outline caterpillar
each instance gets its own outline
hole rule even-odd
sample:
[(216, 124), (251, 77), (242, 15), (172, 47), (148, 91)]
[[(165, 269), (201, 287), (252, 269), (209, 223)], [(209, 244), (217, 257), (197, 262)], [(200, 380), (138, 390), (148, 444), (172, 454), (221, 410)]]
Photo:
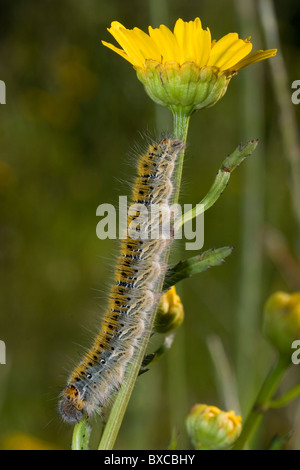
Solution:
[(141, 219), (142, 209), (148, 209), (155, 205), (168, 205), (173, 191), (172, 177), (176, 163), (176, 158), (185, 145), (182, 140), (171, 138), (163, 138), (159, 142), (150, 144), (146, 153), (139, 158), (137, 169), (137, 176), (133, 187), (132, 198), (127, 217), (127, 229), (135, 224), (135, 233), (128, 231), (121, 243), (121, 252), (118, 258), (115, 273), (115, 281), (110, 291), (108, 306), (102, 322), (101, 329), (91, 348), (70, 376), (67, 384), (61, 395), (58, 408), (61, 416), (66, 422), (73, 423), (79, 422), (85, 412), (89, 417), (95, 412), (100, 414), (107, 401), (120, 387), (129, 362), (133, 360), (140, 339), (149, 326), (149, 314), (156, 306), (159, 299), (158, 286), (165, 272), (163, 261), (163, 255), (172, 239), (141, 237), (135, 236), (142, 230), (146, 231), (167, 215), (158, 213), (155, 220)]

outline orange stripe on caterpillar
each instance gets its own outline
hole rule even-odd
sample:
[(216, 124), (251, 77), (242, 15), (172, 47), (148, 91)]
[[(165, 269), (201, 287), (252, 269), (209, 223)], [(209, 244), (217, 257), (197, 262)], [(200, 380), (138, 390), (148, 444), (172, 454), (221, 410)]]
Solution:
[[(133, 358), (139, 344), (140, 339), (148, 327), (148, 320), (159, 299), (158, 286), (165, 272), (165, 267), (163, 263), (163, 255), (168, 245), (171, 240), (153, 239), (135, 239), (129, 234), (121, 243), (121, 253), (118, 259), (115, 274), (115, 282), (110, 291), (108, 307), (103, 319), (101, 329), (94, 341), (93, 345), (71, 375), (61, 397), (59, 404), (59, 412), (64, 420), (71, 423), (79, 422), (85, 412), (89, 416), (96, 412), (101, 414), (101, 409), (122, 383), (128, 364)], [(184, 147), (184, 143), (178, 139), (163, 138), (160, 142), (149, 145), (148, 152), (140, 157), (137, 167), (138, 172), (132, 192), (132, 198), (133, 202), (127, 220), (127, 229), (136, 221), (142, 209), (157, 204), (168, 205), (173, 191), (172, 178), (177, 156)], [(145, 218), (144, 228), (149, 228), (150, 224)], [(158, 220), (163, 219), (160, 213)]]

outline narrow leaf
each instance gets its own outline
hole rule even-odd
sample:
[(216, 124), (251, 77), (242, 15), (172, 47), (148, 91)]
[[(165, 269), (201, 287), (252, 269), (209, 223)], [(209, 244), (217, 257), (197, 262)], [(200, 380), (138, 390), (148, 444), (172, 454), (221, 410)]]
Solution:
[(164, 286), (163, 290), (166, 291), (174, 285), (180, 281), (193, 275), (204, 271), (208, 269), (213, 266), (217, 266), (222, 264), (225, 262), (225, 258), (229, 256), (233, 251), (233, 247), (223, 247), (216, 249), (211, 249), (196, 256), (190, 258), (184, 261), (180, 261), (177, 265), (167, 271), (165, 279)]

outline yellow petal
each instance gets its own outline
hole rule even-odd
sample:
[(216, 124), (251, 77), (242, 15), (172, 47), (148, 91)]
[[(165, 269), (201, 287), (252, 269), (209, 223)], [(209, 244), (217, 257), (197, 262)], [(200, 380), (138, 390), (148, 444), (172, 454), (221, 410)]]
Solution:
[(173, 61), (178, 61), (179, 50), (178, 49), (178, 45), (174, 35), (165, 25), (162, 25), (158, 28), (153, 28), (149, 25), (149, 34), (158, 49), (159, 49), (162, 60), (162, 62)]
[(210, 56), (211, 50), (211, 34), (209, 29), (207, 27), (207, 30), (197, 31), (195, 37), (196, 51), (195, 49), (196, 61), (197, 65), (200, 67), (207, 65)]
[(134, 31), (136, 35), (137, 44), (138, 44), (145, 58), (160, 61), (161, 57), (161, 54), (159, 49), (156, 45), (154, 41), (150, 38), (150, 36), (143, 31), (138, 28), (134, 28), (133, 32)]
[(176, 21), (176, 23), (174, 27), (174, 35), (176, 39), (178, 47), (178, 61), (181, 65), (185, 60), (185, 29), (184, 22), (181, 18)]
[(233, 66), (247, 55), (249, 54), (252, 48), (252, 44), (247, 40), (243, 40), (239, 39), (237, 33), (229, 33), (219, 40), (215, 44), (211, 52), (208, 64), (209, 65), (218, 67), (221, 70), (226, 70)]
[(201, 22), (199, 18), (197, 18), (193, 21), (185, 22), (181, 19), (178, 19), (174, 28), (174, 35), (177, 41), (179, 50), (179, 63), (181, 64), (188, 61), (194, 62), (200, 67), (206, 64), (210, 53), (210, 43), (211, 39), (209, 30), (205, 31), (202, 28)]
[[(124, 27), (119, 23), (115, 21), (111, 23), (111, 28), (108, 28), (108, 30), (113, 36), (123, 49), (126, 54), (127, 54), (129, 62), (130, 62), (134, 65), (143, 66), (144, 62), (144, 57), (140, 50), (136, 46), (136, 42), (135, 38), (136, 34), (131, 30), (129, 30)], [(124, 55), (120, 54), (119, 50), (112, 49), (112, 47), (109, 47), (113, 50), (121, 55), (126, 58)]]
[(189, 32), (190, 38), (189, 38), (191, 46), (191, 53), (193, 60), (200, 67), (207, 64), (208, 59), (210, 54), (211, 44), (211, 37), (209, 29), (203, 30), (201, 22), (199, 18), (197, 18), (193, 21), (190, 21), (188, 25)]
[(194, 38), (195, 40), (194, 33), (194, 22), (189, 21), (191, 22), (184, 22), (183, 32), (184, 58), (185, 61), (191, 61), (195, 60), (194, 43), (195, 45)]
[(275, 56), (277, 52), (277, 49), (270, 49), (268, 50), (260, 50), (253, 53), (243, 59), (236, 64), (232, 67), (231, 66), (231, 70), (236, 71), (238, 71), (247, 66), (262, 60)]
[(120, 49), (113, 45), (104, 41), (101, 41), (103, 45), (107, 47), (115, 52), (131, 63), (133, 65), (135, 65), (131, 58), (128, 57), (127, 53), (125, 53), (123, 49)]

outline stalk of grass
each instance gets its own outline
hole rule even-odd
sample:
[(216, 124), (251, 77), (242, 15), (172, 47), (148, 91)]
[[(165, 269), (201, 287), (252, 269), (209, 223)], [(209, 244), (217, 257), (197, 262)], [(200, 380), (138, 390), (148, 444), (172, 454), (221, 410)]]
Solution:
[[(259, 336), (259, 319), (261, 296), (262, 270), (262, 259), (261, 236), (264, 217), (264, 203), (265, 195), (264, 182), (265, 166), (263, 156), (264, 147), (261, 141), (257, 154), (244, 169), (243, 196), (241, 208), (241, 253), (240, 282), (238, 288), (238, 302), (236, 320), (236, 363), (237, 377), (242, 413), (252, 399), (256, 388), (256, 378), (257, 362), (255, 356), (255, 350)], [(249, 138), (250, 135), (259, 138), (263, 136), (264, 121), (262, 65), (257, 64), (245, 74), (241, 73), (239, 82), (240, 90), (239, 98), (240, 108), (240, 121), (242, 125), (240, 132), (244, 138)], [(253, 0), (245, 2), (235, 0), (235, 7), (240, 25), (241, 37), (248, 37), (250, 30), (254, 38), (259, 38), (254, 4)]]
[(214, 366), (216, 378), (216, 383), (220, 399), (225, 409), (230, 410), (234, 410), (236, 414), (240, 414), (240, 407), (239, 402), (236, 382), (234, 373), (230, 359), (225, 350), (224, 346), (220, 337), (216, 335), (210, 335), (207, 339), (207, 346)]
[(288, 75), (283, 57), (274, 3), (272, 0), (257, 0), (258, 9), (267, 47), (271, 45), (278, 48), (276, 60), (269, 62), (275, 95), (279, 110), (279, 124), (285, 156), (289, 163), (290, 169), (290, 188), (292, 203), (298, 227), (298, 243), (300, 243), (299, 239), (300, 231), (300, 141), (299, 134), (295, 112), (291, 99), (291, 83), (289, 83)]

